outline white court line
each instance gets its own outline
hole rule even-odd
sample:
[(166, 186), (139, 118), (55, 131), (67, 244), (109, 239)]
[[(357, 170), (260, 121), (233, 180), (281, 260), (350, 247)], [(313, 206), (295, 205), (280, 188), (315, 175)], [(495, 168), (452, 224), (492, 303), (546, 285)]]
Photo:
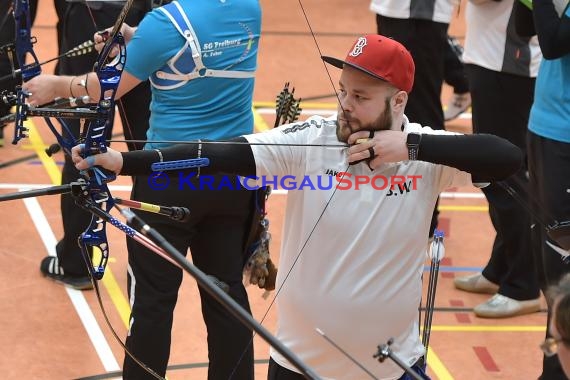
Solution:
[[(440, 198), (445, 199), (485, 199), (484, 194), (480, 192), (444, 192), (440, 194)], [(53, 185), (41, 184), (23, 184), (9, 183), (1, 184), (0, 182), (0, 189), (9, 190), (17, 190), (21, 191), (23, 187), (27, 190), (36, 189), (40, 189), (52, 186)], [(114, 186), (108, 186), (111, 191), (126, 191), (130, 192), (132, 188), (130, 185), (118, 185)], [(276, 190), (272, 190), (272, 194), (281, 194), (279, 195), (287, 194), (287, 190), (278, 189)]]
[[(104, 367), (107, 372), (120, 371), (120, 367), (93, 314), (82, 292), (65, 286), (68, 295), (71, 300), (96, 351)], [(24, 203), (31, 217), (39, 235), (49, 255), (56, 256), (55, 248), (57, 241), (53, 232), (36, 198), (24, 198)]]

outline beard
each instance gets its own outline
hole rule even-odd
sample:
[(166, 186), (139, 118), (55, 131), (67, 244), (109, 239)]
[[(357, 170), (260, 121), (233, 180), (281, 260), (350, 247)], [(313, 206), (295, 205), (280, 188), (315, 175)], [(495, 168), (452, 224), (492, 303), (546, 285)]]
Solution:
[(350, 135), (355, 132), (364, 130), (369, 131), (378, 131), (391, 129), (393, 121), (390, 105), (390, 99), (386, 99), (384, 111), (372, 122), (367, 124), (363, 124), (357, 129), (358, 122), (349, 118), (346, 118), (342, 120), (337, 119), (337, 125), (336, 129), (337, 139), (341, 142), (347, 142)]

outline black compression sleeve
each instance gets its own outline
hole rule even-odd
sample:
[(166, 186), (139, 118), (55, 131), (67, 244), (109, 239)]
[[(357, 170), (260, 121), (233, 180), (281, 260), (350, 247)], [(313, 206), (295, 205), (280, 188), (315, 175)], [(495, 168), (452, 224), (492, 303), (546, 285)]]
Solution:
[[(228, 173), (246, 176), (254, 176), (256, 171), (253, 153), (247, 141), (244, 137), (237, 137), (227, 142), (213, 143), (209, 143), (205, 140), (201, 145), (201, 157), (210, 159), (209, 165), (200, 169), (200, 173), (207, 174)], [(122, 152), (123, 160), (123, 166), (121, 170), (121, 175), (141, 175), (152, 173), (151, 166), (153, 163), (161, 161), (160, 154), (163, 161), (171, 161), (191, 159), (198, 157), (198, 149), (200, 144), (196, 142), (191, 144), (179, 144), (166, 148), (159, 149), (160, 153), (155, 150), (146, 150), (127, 152)], [(189, 169), (185, 171), (196, 171), (196, 169)]]
[(552, 0), (533, 0), (533, 13), (535, 26), (537, 33), (541, 50), (545, 59), (556, 59), (570, 53), (570, 44), (567, 42), (570, 41), (570, 18), (564, 15), (559, 17)]
[(471, 173), (474, 182), (503, 180), (513, 174), (521, 167), (522, 159), (522, 152), (518, 147), (504, 139), (490, 134), (455, 135), (437, 135), (423, 134), (420, 145), (418, 159), (424, 161), (453, 167), (463, 171)]

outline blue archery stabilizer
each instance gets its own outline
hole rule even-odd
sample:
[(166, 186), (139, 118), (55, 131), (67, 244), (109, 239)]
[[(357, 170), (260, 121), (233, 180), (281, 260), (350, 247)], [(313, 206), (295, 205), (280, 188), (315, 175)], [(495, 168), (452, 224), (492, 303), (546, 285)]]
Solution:
[(208, 166), (211, 161), (207, 158), (194, 158), (196, 159), (179, 160), (173, 161), (157, 162), (152, 164), (151, 167), (152, 171), (155, 172), (174, 170), (178, 170)]

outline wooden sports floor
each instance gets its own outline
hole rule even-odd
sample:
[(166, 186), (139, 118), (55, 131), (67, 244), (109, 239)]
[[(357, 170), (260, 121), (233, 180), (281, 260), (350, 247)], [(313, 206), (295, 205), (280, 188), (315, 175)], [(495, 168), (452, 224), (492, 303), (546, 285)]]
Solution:
[[(39, 271), (40, 260), (48, 254), (54, 255), (54, 246), (62, 231), (58, 195), (0, 203), (0, 210), (0, 342), (0, 377), (4, 379), (99, 379), (119, 377), (123, 353), (104, 320), (103, 314), (93, 291), (81, 292), (68, 289), (42, 277)], [(540, 372), (542, 355), (538, 347), (544, 336), (546, 315), (544, 311), (532, 315), (500, 320), (478, 319), (471, 311), (472, 307), (485, 300), (486, 296), (469, 294), (454, 290), (453, 277), (479, 271), (488, 259), (494, 234), (487, 212), (487, 204), (480, 191), (471, 187), (451, 189), (441, 196), (441, 226), (445, 232), (446, 253), (439, 278), (428, 362), (431, 376), (438, 380), (462, 379), (536, 379)], [(255, 94), (258, 131), (273, 125), (275, 97), (288, 81), (295, 90), (295, 95), (302, 98), (303, 117), (316, 113), (331, 113), (335, 107), (334, 92), (298, 0), (263, 0), (263, 29)], [(63, 156), (46, 157), (42, 149), (55, 141), (41, 119), (33, 119), (29, 139), (16, 146), (10, 145), (12, 126), (6, 128), (6, 145), (0, 149), (0, 194), (58, 184)], [(303, 0), (302, 5), (322, 53), (342, 57), (358, 34), (375, 32), (375, 17), (368, 9), (369, 0)], [(206, 379), (206, 363), (205, 330), (199, 308), (196, 281), (187, 275), (181, 291), (175, 317), (169, 379)], [(111, 324), (121, 339), (125, 336), (129, 312), (126, 294), (126, 252), (124, 238), (117, 230), (109, 226), (108, 233), (111, 246), (111, 259), (100, 285), (104, 308)], [(56, 56), (55, 15), (51, 1), (41, 1), (33, 35), (37, 36), (36, 51), (41, 61)], [(281, 226), (286, 194), (273, 194), (268, 203), (273, 239), (272, 254), (278, 259)], [(250, 286), (249, 292), (255, 318), (271, 331), (274, 326), (274, 306), (270, 308), (272, 298), (264, 300), (259, 289)], [(268, 345), (256, 336), (255, 340), (256, 374), (258, 379), (265, 379)], [(111, 185), (113, 195), (125, 198), (129, 196), (130, 178), (121, 178)], [(470, 133), (470, 114), (464, 114), (461, 118), (448, 124), (449, 129)], [(450, 34), (464, 38), (463, 10), (451, 24)], [(332, 81), (337, 84), (338, 70), (330, 70)], [(445, 88), (441, 98), (449, 98), (449, 88)], [(43, 71), (52, 72), (54, 66), (46, 65)], [(359, 327), (347, 325), (346, 330)], [(370, 347), (372, 355), (377, 347)]]

